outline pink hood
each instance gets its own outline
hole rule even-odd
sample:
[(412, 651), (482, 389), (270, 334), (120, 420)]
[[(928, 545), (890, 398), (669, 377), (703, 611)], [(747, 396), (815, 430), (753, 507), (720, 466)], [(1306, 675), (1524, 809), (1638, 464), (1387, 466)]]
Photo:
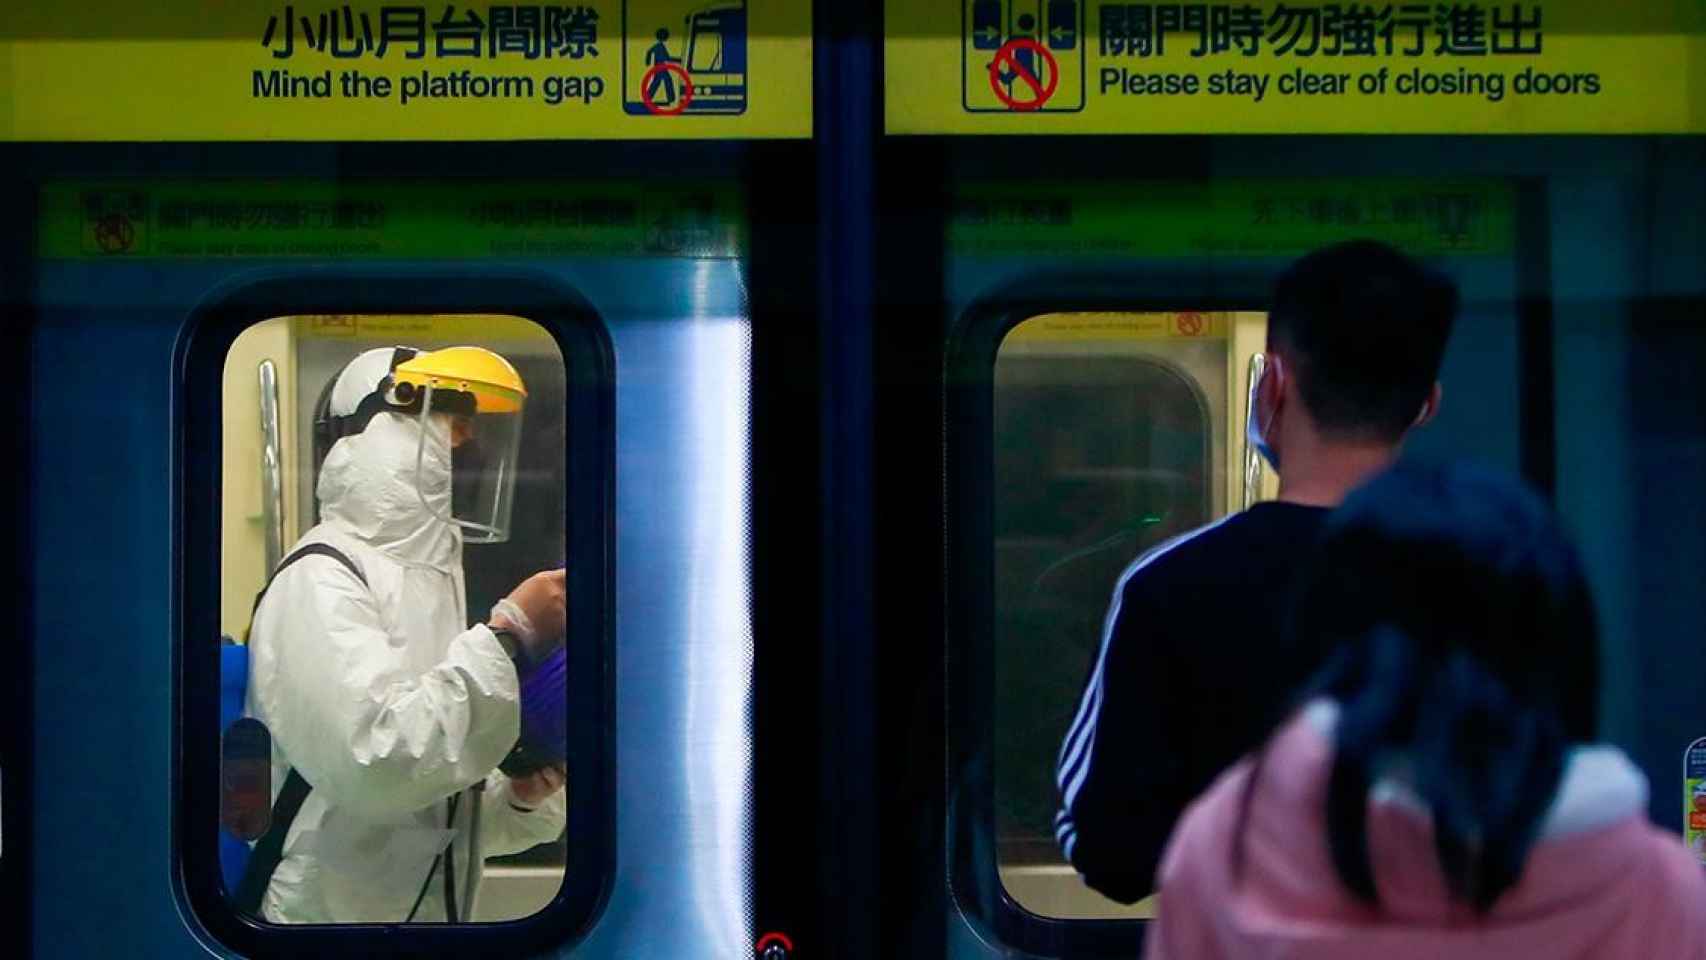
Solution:
[(1246, 828), (1244, 879), (1235, 886), (1231, 866), (1240, 800), (1253, 768), (1249, 757), (1222, 775), (1182, 816), (1159, 871), (1161, 905), (1146, 942), (1147, 958), (1363, 960), (1631, 958), (1706, 958), (1706, 876), (1677, 837), (1654, 827), (1646, 818), (1646, 781), (1621, 753), (1610, 747), (1577, 748), (1569, 758), (1562, 784), (1519, 881), (1482, 920), (1449, 897), (1437, 863), (1427, 811), (1403, 786), (1384, 780), (1371, 791), (1368, 826), (1372, 865), (1382, 902), (1378, 909), (1363, 905), (1341, 884), (1328, 853), (1323, 811), (1336, 706), (1320, 700), (1294, 718), (1269, 744)]

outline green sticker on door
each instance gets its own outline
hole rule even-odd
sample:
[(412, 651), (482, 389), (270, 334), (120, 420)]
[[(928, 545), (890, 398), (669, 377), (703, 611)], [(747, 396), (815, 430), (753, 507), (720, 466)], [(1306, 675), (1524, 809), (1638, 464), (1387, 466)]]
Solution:
[(1683, 763), (1684, 809), (1684, 834), (1688, 847), (1702, 864), (1706, 864), (1706, 736), (1692, 742), (1685, 751)]

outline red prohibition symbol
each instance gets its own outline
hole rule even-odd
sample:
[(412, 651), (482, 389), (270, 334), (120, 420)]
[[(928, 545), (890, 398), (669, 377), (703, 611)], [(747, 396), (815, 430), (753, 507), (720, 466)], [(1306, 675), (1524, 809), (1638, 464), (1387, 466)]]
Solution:
[[(1008, 41), (997, 50), (988, 69), (990, 85), (996, 97), (1010, 109), (1017, 111), (1032, 111), (1040, 109), (1053, 95), (1058, 84), (1059, 72), (1056, 57), (1036, 40), (1023, 37)], [(1019, 63), (1016, 52), (1023, 49), (1033, 52), (1033, 60), (1041, 62), (1047, 75), (1046, 85), (1028, 69)], [(1034, 94), (1029, 98), (1012, 95), (1002, 82), (1004, 72), (1023, 83)]]
[[(692, 101), (693, 86), (689, 74), (679, 63), (665, 62), (656, 64), (647, 70), (641, 79), (641, 96), (644, 107), (653, 115), (670, 116), (681, 114)], [(681, 85), (680, 93), (672, 107), (660, 107), (653, 102), (652, 87), (654, 81), (663, 70), (678, 75)]]
[(95, 237), (98, 245), (103, 253), (113, 254), (128, 251), (135, 239), (134, 227), (128, 217), (118, 213), (104, 215), (97, 223), (95, 229)]

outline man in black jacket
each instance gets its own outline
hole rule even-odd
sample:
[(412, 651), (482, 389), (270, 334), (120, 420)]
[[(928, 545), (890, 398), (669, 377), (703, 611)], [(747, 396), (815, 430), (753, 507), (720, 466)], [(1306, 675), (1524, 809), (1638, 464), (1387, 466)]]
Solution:
[(1328, 654), (1305, 637), (1285, 638), (1280, 630), (1293, 576), (1330, 511), (1348, 492), (1395, 460), (1409, 431), (1431, 419), (1440, 405), (1439, 367), (1457, 308), (1456, 288), (1387, 246), (1361, 240), (1313, 252), (1290, 267), (1275, 284), (1263, 376), (1258, 386), (1248, 437), (1280, 476), (1279, 497), (1162, 543), (1128, 565), (1114, 590), (1099, 650), (1056, 764), (1061, 804), (1054, 827), (1060, 847), (1088, 885), (1119, 902), (1132, 903), (1149, 893), (1168, 836), (1183, 808), (1227, 766), (1259, 743)]

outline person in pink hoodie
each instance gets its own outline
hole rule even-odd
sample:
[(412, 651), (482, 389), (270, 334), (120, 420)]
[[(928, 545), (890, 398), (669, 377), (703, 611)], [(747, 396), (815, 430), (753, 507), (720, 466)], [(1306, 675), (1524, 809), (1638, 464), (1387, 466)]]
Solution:
[(1159, 868), (1160, 905), (1144, 943), (1147, 958), (1302, 960), (1706, 958), (1706, 874), (1678, 838), (1647, 820), (1647, 780), (1620, 750), (1591, 743), (1596, 727), (1598, 640), (1593, 607), (1577, 556), (1545, 503), (1511, 479), (1471, 467), (1399, 465), (1351, 496), (1329, 522), (1321, 548), (1295, 602), (1290, 628), (1335, 640), (1337, 650), (1289, 721), (1258, 751), (1225, 772), (1183, 815)]

